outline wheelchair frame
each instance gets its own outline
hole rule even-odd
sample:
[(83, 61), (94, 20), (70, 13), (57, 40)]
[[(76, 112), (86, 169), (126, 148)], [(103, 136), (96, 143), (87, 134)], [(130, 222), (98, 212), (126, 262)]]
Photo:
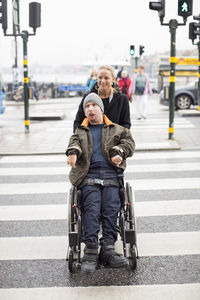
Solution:
[[(136, 221), (134, 207), (134, 194), (132, 188), (128, 182), (126, 182), (125, 188), (120, 188), (121, 210), (120, 208), (118, 219), (118, 233), (120, 234), (123, 245), (123, 255), (129, 259), (130, 270), (135, 270), (137, 267), (137, 258), (139, 258), (138, 252), (136, 232)], [(69, 271), (72, 272), (76, 269), (80, 268), (81, 262), (81, 247), (82, 225), (81, 195), (81, 191), (76, 189), (73, 185), (70, 189), (68, 207), (68, 222), (69, 244), (67, 256), (68, 266)]]

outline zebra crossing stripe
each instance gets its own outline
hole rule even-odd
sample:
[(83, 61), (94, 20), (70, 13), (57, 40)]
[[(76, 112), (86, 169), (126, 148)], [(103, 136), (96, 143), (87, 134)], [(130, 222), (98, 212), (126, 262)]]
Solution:
[[(46, 259), (65, 259), (68, 247), (68, 236), (41, 236), (39, 237), (18, 237), (0, 238), (0, 260), (23, 260)], [(171, 256), (182, 255), (200, 255), (200, 232), (166, 232), (162, 233), (137, 233), (137, 242), (140, 256), (166, 256), (173, 255)]]
[[(156, 151), (152, 152), (135, 152), (133, 156), (127, 160), (155, 159), (159, 160), (160, 159), (165, 159), (165, 160), (169, 159), (190, 158), (200, 158), (200, 151), (169, 151), (165, 152)], [(53, 162), (62, 162), (66, 164), (66, 156), (63, 154), (59, 155), (38, 155), (16, 156), (5, 156), (0, 159), (0, 164), (5, 163), (33, 163), (42, 162), (40, 163), (48, 162), (49, 164)]]
[(110, 299), (114, 300), (118, 300), (119, 298), (123, 300), (127, 299), (142, 300), (155, 300), (159, 299), (166, 300), (175, 300), (179, 299), (184, 300), (199, 300), (200, 292), (200, 283), (188, 283), (186, 284), (174, 284), (152, 285), (118, 286), (100, 286), (86, 287), (53, 287), (43, 288), (45, 287), (37, 288), (22, 288), (4, 289), (0, 289), (0, 298), (4, 300), (20, 300), (24, 299), (45, 300), (53, 300), (55, 299), (64, 300), (68, 299), (73, 300), (79, 300), (77, 299), (86, 300), (102, 300), (102, 299), (106, 300)]
[[(15, 194), (15, 195), (20, 194), (27, 194), (50, 193), (67, 193), (71, 187), (70, 183), (62, 182), (47, 182), (49, 183), (43, 182), (45, 183), (23, 183), (1, 184), (0, 189), (0, 194), (4, 194), (8, 195)], [(167, 178), (161, 179), (129, 180), (129, 181), (133, 188), (133, 190), (160, 190), (171, 189), (175, 190), (186, 189), (200, 189), (200, 182), (199, 178), (192, 177), (194, 178), (181, 178), (171, 179)]]
[[(62, 220), (67, 219), (68, 204), (58, 204), (56, 205), (16, 205), (0, 206), (0, 221), (8, 221), (39, 220)], [(200, 214), (200, 201), (193, 199), (186, 200), (160, 201), (155, 201), (135, 202), (135, 212), (137, 217), (156, 216), (166, 216), (189, 215), (193, 215)]]
[[(189, 171), (200, 170), (200, 163), (198, 162), (193, 162), (189, 163), (183, 163), (163, 164), (159, 165), (159, 169), (156, 164), (151, 164), (147, 165), (143, 164), (137, 165), (128, 165), (126, 169), (125, 174), (129, 172), (156, 172), (177, 171)], [(42, 167), (26, 168), (2, 168), (0, 174), (0, 176), (4, 176), (25, 175), (59, 175), (64, 175), (68, 174), (71, 168), (71, 167), (67, 165), (67, 163), (65, 167), (46, 167), (40, 168)]]

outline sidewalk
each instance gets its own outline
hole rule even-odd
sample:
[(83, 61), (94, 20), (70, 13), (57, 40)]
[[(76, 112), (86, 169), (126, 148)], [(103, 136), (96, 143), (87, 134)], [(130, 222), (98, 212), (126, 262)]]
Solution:
[[(72, 98), (41, 100), (37, 102), (30, 100), (29, 115), (36, 119), (30, 121), (30, 132), (25, 134), (24, 123), (24, 108), (22, 103), (7, 103), (6, 113), (0, 116), (0, 155), (15, 155), (38, 154), (63, 154), (67, 146), (69, 138), (72, 132), (73, 121), (81, 98), (76, 97)], [(134, 115), (134, 104), (131, 103), (132, 132), (136, 143), (136, 151), (149, 150), (175, 150), (184, 148), (185, 142), (185, 138), (182, 133), (177, 134), (177, 140), (168, 140), (168, 117), (169, 113), (167, 108), (159, 104), (158, 95), (149, 96), (147, 120), (135, 120)], [(194, 137), (190, 134), (190, 138), (197, 139)], [(46, 119), (41, 121), (41, 116)], [(200, 144), (195, 146), (200, 148)], [(178, 115), (175, 117), (181, 119)], [(36, 120), (38, 116), (40, 119)]]

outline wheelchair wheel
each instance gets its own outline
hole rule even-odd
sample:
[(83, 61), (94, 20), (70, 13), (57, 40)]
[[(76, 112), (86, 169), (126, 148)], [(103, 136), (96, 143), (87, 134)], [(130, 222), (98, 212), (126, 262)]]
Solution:
[(79, 266), (81, 259), (81, 241), (82, 227), (81, 216), (79, 212), (78, 203), (78, 198), (79, 192), (76, 187), (72, 186), (70, 189), (68, 201), (68, 224), (69, 246), (67, 255), (68, 267), (68, 268), (70, 272), (74, 272)]
[(137, 265), (138, 251), (137, 245), (136, 228), (136, 221), (134, 207), (134, 194), (132, 190), (132, 188), (128, 182), (126, 184), (126, 197), (127, 203), (126, 201), (127, 207), (127, 220), (128, 230), (126, 231), (130, 232), (131, 237), (130, 235), (129, 250), (129, 258), (131, 265), (131, 269), (134, 270), (136, 269)]
[(74, 231), (74, 212), (72, 206), (74, 203), (74, 197), (75, 189), (76, 188), (72, 187), (70, 189), (69, 195), (68, 210), (68, 232)]
[(68, 268), (70, 272), (73, 272), (73, 266), (74, 258), (74, 254), (72, 249), (70, 249), (68, 259)]
[(130, 257), (129, 259), (131, 264), (129, 265), (131, 265), (131, 269), (134, 270), (137, 268), (137, 253), (136, 246), (131, 247), (133, 248), (130, 247)]

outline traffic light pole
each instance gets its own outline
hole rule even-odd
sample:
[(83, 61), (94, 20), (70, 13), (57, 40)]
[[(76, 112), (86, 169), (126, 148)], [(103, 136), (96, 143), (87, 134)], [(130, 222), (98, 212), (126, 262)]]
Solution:
[(198, 47), (198, 55), (199, 59), (198, 60), (198, 110), (200, 110), (200, 35), (199, 37), (199, 41), (197, 45)]
[[(198, 85), (197, 89), (198, 103), (198, 109), (200, 112), (200, 14), (197, 16), (193, 16), (193, 19), (199, 21), (199, 23), (195, 23), (193, 22), (189, 24), (189, 37), (192, 41), (193, 45), (197, 45), (198, 49)], [(198, 41), (196, 44), (194, 41), (198, 36)]]
[(175, 86), (176, 58), (176, 30), (178, 26), (178, 24), (177, 20), (173, 19), (171, 21), (170, 19), (169, 25), (171, 37), (170, 54), (170, 93), (169, 112), (169, 130), (168, 128), (169, 140), (174, 139), (174, 120), (175, 100)]
[[(36, 2), (33, 2), (29, 3), (29, 27), (33, 27), (33, 33), (29, 33), (29, 32), (24, 30), (20, 34), (19, 25), (20, 24), (17, 24), (18, 28), (18, 31), (14, 30), (15, 27), (13, 25), (13, 32), (12, 34), (8, 34), (6, 33), (7, 29), (7, 0), (0, 0), (1, 4), (2, 2), (2, 7), (0, 11), (2, 14), (2, 18), (0, 15), (0, 23), (2, 23), (2, 27), (4, 32), (4, 36), (14, 36), (16, 40), (16, 36), (21, 36), (23, 40), (23, 57), (24, 79), (24, 117), (25, 129), (25, 133), (29, 133), (29, 88), (28, 67), (28, 62), (27, 49), (28, 37), (36, 34), (36, 29), (41, 26), (41, 4)], [(19, 2), (15, 2), (18, 4), (19, 5)], [(19, 6), (18, 6), (18, 10), (19, 10)]]
[(139, 57), (135, 57), (135, 71), (134, 69), (135, 73), (137, 73), (138, 69), (138, 61)]
[(153, 1), (149, 2), (149, 7), (150, 9), (158, 11), (158, 13), (160, 20), (161, 25), (168, 26), (169, 26), (171, 36), (170, 57), (170, 89), (169, 116), (169, 131), (168, 129), (169, 136), (169, 140), (174, 139), (174, 120), (175, 100), (175, 83), (176, 69), (175, 71), (176, 65), (176, 30), (179, 25), (186, 25), (187, 17), (192, 15), (192, 12), (193, 0), (178, 0), (178, 15), (183, 17), (183, 23), (177, 23), (179, 22), (175, 19), (170, 20), (169, 23), (164, 23), (165, 11), (165, 0), (160, 0), (156, 2)]
[(176, 30), (179, 25), (184, 25), (186, 24), (186, 20), (184, 20), (184, 23), (180, 23), (175, 19), (170, 20), (169, 23), (163, 23), (163, 21), (161, 18), (161, 25), (168, 26), (169, 26), (170, 36), (171, 34), (170, 43), (170, 75), (169, 80), (170, 78), (169, 107), (169, 122), (168, 135), (168, 139), (170, 140), (174, 139), (174, 120), (175, 102), (175, 88), (176, 68)]
[(29, 88), (28, 67), (28, 55), (27, 46), (29, 34), (28, 31), (22, 31), (21, 34), (21, 36), (23, 40), (23, 59), (24, 77), (24, 117), (25, 129), (25, 133), (29, 133)]

